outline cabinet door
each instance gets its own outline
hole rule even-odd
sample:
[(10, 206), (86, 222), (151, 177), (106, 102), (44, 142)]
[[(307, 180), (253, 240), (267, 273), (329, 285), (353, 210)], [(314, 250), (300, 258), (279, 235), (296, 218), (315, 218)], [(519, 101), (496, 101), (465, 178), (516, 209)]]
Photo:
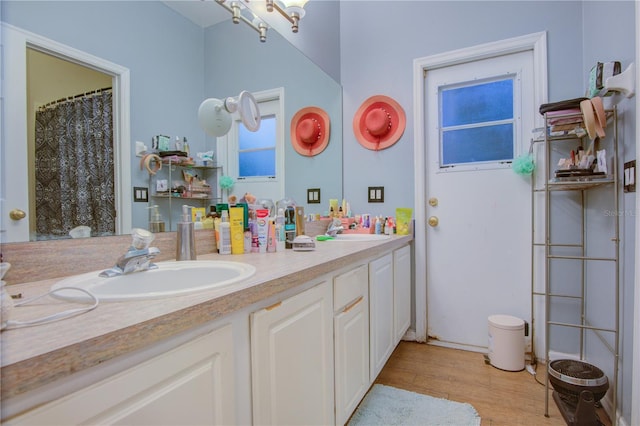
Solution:
[(373, 382), (390, 356), (395, 346), (394, 331), (394, 297), (392, 252), (371, 262), (369, 266), (370, 328), (370, 381)]
[(368, 390), (370, 384), (369, 369), (369, 320), (368, 297), (368, 268), (366, 264), (334, 278), (334, 300), (345, 300), (348, 294), (350, 298), (346, 304), (340, 303), (334, 305), (337, 309), (334, 320), (335, 352), (335, 397), (336, 425), (344, 425)]
[(125, 425), (161, 424), (166, 425), (204, 424), (211, 425), (227, 425), (235, 423), (235, 397), (232, 327), (228, 325), (100, 382), (6, 422), (5, 424), (36, 425), (114, 424)]
[(402, 338), (410, 325), (411, 317), (411, 264), (410, 247), (406, 246), (394, 251), (393, 255), (394, 293), (394, 323), (395, 343), (397, 344)]
[(334, 423), (333, 358), (333, 326), (332, 287), (330, 281), (324, 281), (310, 289), (276, 304), (251, 314), (251, 346), (253, 423), (259, 425), (302, 425), (321, 424), (325, 425)]
[(336, 425), (343, 425), (355, 410), (369, 388), (369, 335), (367, 301), (362, 296), (336, 316), (334, 321), (335, 331), (335, 383)]

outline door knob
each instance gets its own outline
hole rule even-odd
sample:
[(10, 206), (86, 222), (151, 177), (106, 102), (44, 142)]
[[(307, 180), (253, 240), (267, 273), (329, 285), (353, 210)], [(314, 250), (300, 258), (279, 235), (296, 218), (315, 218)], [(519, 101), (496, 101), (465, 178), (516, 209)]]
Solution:
[(12, 220), (20, 220), (25, 218), (26, 217), (26, 213), (22, 210), (18, 209), (14, 209), (9, 212), (9, 215)]
[(429, 226), (434, 227), (435, 227), (439, 224), (439, 220), (438, 217), (434, 216), (430, 216), (432, 217), (429, 217), (428, 222)]

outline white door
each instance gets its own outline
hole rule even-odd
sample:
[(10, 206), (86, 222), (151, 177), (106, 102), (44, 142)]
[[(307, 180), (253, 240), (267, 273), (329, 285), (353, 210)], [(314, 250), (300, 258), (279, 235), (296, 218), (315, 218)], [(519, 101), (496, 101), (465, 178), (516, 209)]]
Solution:
[[(2, 22), (1, 27), (2, 52), (0, 64), (3, 70), (0, 96), (1, 102), (2, 125), (0, 129), (2, 142), (0, 153), (0, 238), (1, 242), (16, 242), (29, 241), (29, 216), (36, 213), (30, 210), (29, 191), (29, 164), (27, 144), (27, 61), (26, 56), (28, 47), (65, 59), (112, 76), (114, 99), (113, 111), (114, 121), (114, 142), (116, 193), (116, 234), (130, 232), (132, 218), (131, 211), (131, 181), (129, 95), (129, 70), (118, 65), (68, 46)], [(24, 219), (15, 219), (9, 213), (13, 210), (24, 212)]]
[[(531, 268), (531, 191), (529, 179), (513, 173), (508, 160), (528, 151), (535, 113), (532, 51), (525, 51), (430, 70), (425, 74), (426, 172), (426, 200), (432, 201), (426, 205), (426, 216), (431, 223), (426, 228), (427, 331), (431, 343), (479, 351), (487, 348), (487, 318), (493, 314), (509, 314), (529, 320)], [(485, 89), (506, 80), (511, 80), (513, 111), (512, 121), (497, 121), (498, 127), (503, 125), (513, 135), (511, 148), (505, 143), (491, 155), (496, 143), (490, 136), (487, 145), (479, 145), (478, 132), (470, 138), (462, 125), (458, 136), (439, 142), (446, 129), (457, 129), (439, 120), (444, 108), (446, 117), (448, 105), (445, 99), (449, 90), (487, 85)], [(478, 91), (459, 105), (463, 108), (480, 98), (487, 99), (487, 110), (496, 110), (492, 89)]]

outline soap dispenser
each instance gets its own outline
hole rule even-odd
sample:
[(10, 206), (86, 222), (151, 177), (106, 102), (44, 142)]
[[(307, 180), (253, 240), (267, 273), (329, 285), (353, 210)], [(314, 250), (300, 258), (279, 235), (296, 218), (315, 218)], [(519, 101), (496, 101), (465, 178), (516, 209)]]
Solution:
[(154, 233), (165, 232), (165, 222), (163, 221), (159, 212), (159, 205), (153, 205), (149, 207), (150, 211), (149, 218), (149, 230)]
[(191, 219), (190, 207), (187, 205), (182, 205), (182, 216), (181, 221), (177, 223), (177, 235), (176, 256), (176, 260), (180, 261), (187, 260), (196, 260), (197, 255), (196, 254), (195, 239), (194, 224)]

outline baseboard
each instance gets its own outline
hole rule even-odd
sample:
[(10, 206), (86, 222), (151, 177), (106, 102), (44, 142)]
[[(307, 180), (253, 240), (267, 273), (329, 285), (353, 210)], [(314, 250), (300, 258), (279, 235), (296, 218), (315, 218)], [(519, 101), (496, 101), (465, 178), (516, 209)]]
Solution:
[(403, 336), (401, 340), (406, 341), (417, 341), (416, 337), (416, 333), (415, 330), (411, 329), (408, 329)]

